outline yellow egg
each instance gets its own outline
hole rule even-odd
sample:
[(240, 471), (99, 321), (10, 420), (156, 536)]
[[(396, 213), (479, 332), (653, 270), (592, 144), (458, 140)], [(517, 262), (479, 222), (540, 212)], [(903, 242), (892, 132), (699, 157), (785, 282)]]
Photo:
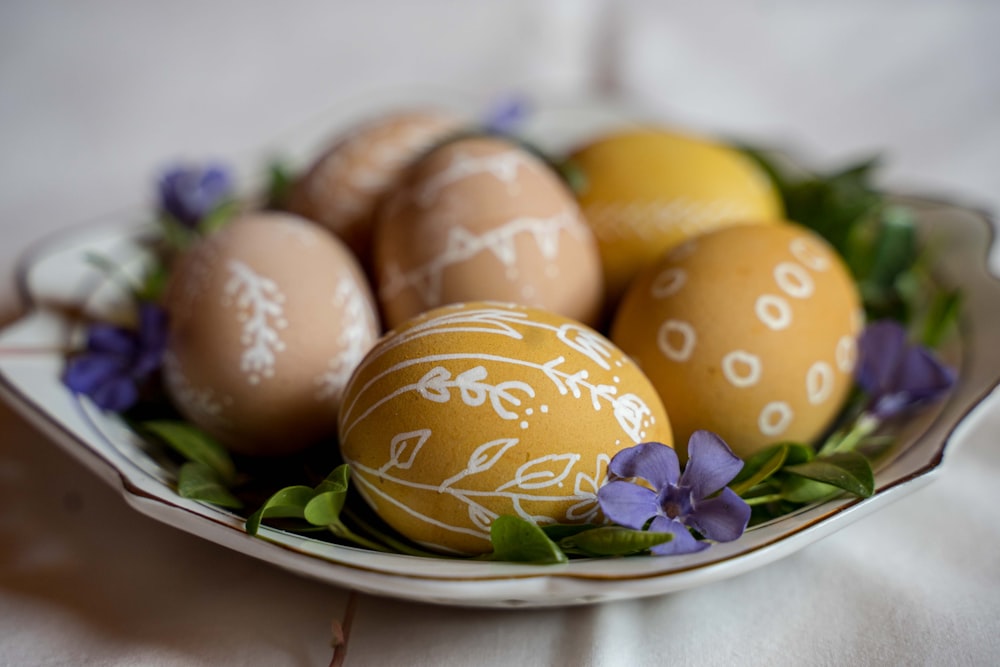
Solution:
[(515, 515), (544, 524), (554, 522), (583, 523), (599, 517), (595, 493), (605, 479), (608, 461), (617, 451), (644, 441), (659, 441), (672, 446), (670, 424), (653, 387), (632, 362), (603, 336), (577, 322), (545, 311), (502, 303), (484, 302), (447, 306), (426, 313), (385, 336), (358, 367), (345, 392), (339, 422), (342, 455), (351, 466), (353, 483), (374, 510), (399, 532), (429, 548), (444, 552), (471, 554), (488, 552), (490, 523), (499, 515)]
[(630, 279), (661, 256), (665, 251), (693, 235), (718, 227), (737, 223), (775, 221), (781, 218), (783, 209), (779, 196), (765, 173), (745, 155), (722, 145), (657, 128), (646, 128), (619, 132), (606, 136), (575, 151), (569, 158), (582, 171), (584, 188), (577, 196), (581, 207), (598, 240), (609, 300), (613, 301), (620, 297)]
[(603, 291), (597, 244), (568, 189), (544, 163), (526, 151), (506, 141), (479, 136), (445, 143), (413, 165), (402, 185), (384, 202), (375, 231), (373, 249), (378, 297), (386, 323), (391, 328), (424, 311), (444, 304), (480, 300), (508, 301), (543, 308), (592, 324), (601, 310)]
[(380, 198), (394, 187), (405, 168), (426, 149), (461, 127), (461, 121), (452, 115), (437, 111), (406, 111), (387, 114), (359, 125), (335, 140), (313, 163), (296, 182), (292, 190), (289, 205), (291, 211), (322, 224), (345, 241), (359, 257), (367, 258), (375, 209)]
[(773, 442), (788, 440), (809, 442), (821, 435), (840, 410), (851, 386), (856, 354), (856, 340), (863, 318), (857, 289), (841, 259), (818, 235), (796, 224), (735, 226), (707, 233), (680, 245), (633, 281), (614, 319), (611, 339), (634, 358), (655, 385), (671, 417), (675, 440), (682, 445), (696, 429), (707, 429), (720, 435), (743, 458)]
[(378, 331), (374, 302), (358, 264), (347, 248), (328, 232), (300, 218), (280, 213), (255, 213), (242, 216), (185, 252), (172, 270), (164, 301), (171, 321), (164, 369), (166, 387), (177, 408), (190, 420), (235, 452), (253, 455), (288, 454), (325, 437), (335, 437), (337, 412), (343, 391), (353, 369), (377, 339)]

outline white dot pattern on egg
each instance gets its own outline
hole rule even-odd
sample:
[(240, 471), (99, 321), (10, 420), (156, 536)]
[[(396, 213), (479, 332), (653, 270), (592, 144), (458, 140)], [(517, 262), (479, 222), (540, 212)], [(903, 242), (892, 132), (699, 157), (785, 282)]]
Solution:
[(682, 252), (669, 253), (633, 283), (616, 313), (611, 338), (638, 363), (656, 386), (672, 420), (676, 442), (682, 447), (694, 430), (707, 429), (719, 433), (740, 455), (747, 455), (778, 439), (810, 440), (818, 436), (835, 417), (850, 388), (856, 357), (856, 341), (862, 322), (859, 299), (855, 285), (839, 257), (817, 235), (795, 224), (737, 226), (699, 236)]
[(600, 520), (595, 493), (605, 479), (608, 460), (621, 448), (649, 440), (672, 444), (669, 420), (651, 383), (623, 353), (599, 334), (574, 321), (546, 311), (500, 303), (484, 302), (442, 307), (420, 316), (384, 337), (359, 366), (346, 390), (339, 421), (342, 455), (352, 467), (353, 484), (378, 514), (397, 530), (425, 546), (442, 552), (479, 553), (489, 550), (489, 525), (498, 515), (513, 514), (540, 523), (563, 522), (576, 523)]
[(175, 404), (186, 417), (235, 451), (250, 454), (284, 454), (335, 434), (338, 403), (351, 373), (376, 340), (379, 331), (374, 302), (358, 264), (344, 245), (328, 232), (296, 216), (274, 213), (245, 214), (186, 252), (172, 271), (165, 301), (171, 319), (165, 367), (165, 384)]

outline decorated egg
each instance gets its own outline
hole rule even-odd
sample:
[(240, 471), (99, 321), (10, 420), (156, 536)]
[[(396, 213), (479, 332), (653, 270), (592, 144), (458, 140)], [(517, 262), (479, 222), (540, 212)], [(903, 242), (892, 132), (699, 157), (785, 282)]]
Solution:
[(490, 551), (489, 532), (492, 521), (502, 515), (515, 515), (540, 523), (579, 523), (600, 520), (596, 492), (605, 479), (608, 460), (619, 450), (648, 440), (672, 444), (669, 420), (653, 387), (626, 355), (598, 333), (573, 320), (543, 310), (501, 303), (483, 302), (447, 306), (427, 312), (384, 337), (361, 363), (348, 385), (340, 411), (339, 430), (342, 455), (351, 466), (353, 484), (374, 510), (400, 533), (429, 548), (446, 553), (476, 554)]
[(634, 275), (651, 264), (671, 247), (696, 234), (725, 225), (779, 220), (782, 216), (782, 203), (767, 175), (747, 156), (722, 145), (658, 128), (645, 128), (623, 131), (605, 136), (575, 151), (569, 158), (582, 174), (582, 188), (577, 194), (581, 207), (599, 242), (609, 300), (616, 300)]
[(337, 410), (349, 376), (379, 335), (374, 302), (361, 271), (349, 250), (330, 233), (294, 215), (275, 213), (246, 214), (190, 248), (173, 267), (165, 298), (171, 324), (164, 366), (166, 387), (172, 400), (185, 417), (236, 452), (252, 455), (275, 455), (293, 452), (325, 437), (335, 437)]
[(785, 440), (809, 442), (821, 435), (840, 410), (851, 386), (856, 356), (856, 339), (863, 321), (857, 289), (839, 256), (816, 233), (794, 224), (736, 226), (710, 232), (683, 243), (637, 277), (623, 299), (613, 323), (611, 339), (635, 359), (657, 389), (671, 417), (675, 441), (685, 444), (693, 431), (704, 428), (720, 435), (743, 458), (771, 443)]
[(435, 111), (410, 111), (389, 114), (360, 125), (338, 139), (312, 164), (295, 184), (290, 197), (289, 208), (294, 212), (324, 225), (345, 241), (361, 257), (366, 257), (370, 242), (372, 219), (379, 198), (392, 188), (407, 165), (430, 146), (462, 127), (459, 119), (449, 114)]
[(442, 145), (413, 165), (402, 185), (386, 201), (380, 212), (373, 242), (377, 294), (387, 326), (394, 326), (422, 312), (444, 304), (480, 300), (499, 300), (544, 308), (587, 323), (594, 323), (602, 304), (602, 283), (599, 255), (593, 234), (582, 219), (572, 195), (551, 169), (527, 151), (500, 139), (483, 137), (462, 139)]

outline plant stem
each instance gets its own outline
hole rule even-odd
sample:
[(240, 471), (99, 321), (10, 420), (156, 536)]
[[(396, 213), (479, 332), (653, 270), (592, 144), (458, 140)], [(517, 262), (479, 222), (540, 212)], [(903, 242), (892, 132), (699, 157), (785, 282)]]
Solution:
[(744, 498), (744, 502), (748, 505), (752, 506), (765, 504), (782, 500), (782, 493), (774, 493), (772, 494), (763, 495), (750, 498)]

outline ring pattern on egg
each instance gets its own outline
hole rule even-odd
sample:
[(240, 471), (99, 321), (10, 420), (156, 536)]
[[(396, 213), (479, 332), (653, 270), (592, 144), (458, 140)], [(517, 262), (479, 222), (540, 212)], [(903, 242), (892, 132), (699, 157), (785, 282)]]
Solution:
[[(660, 326), (657, 338), (658, 347), (666, 357), (676, 362), (684, 362), (690, 359), (696, 344), (697, 335), (691, 324), (679, 320), (669, 319)], [(679, 344), (674, 340), (680, 337)]]
[(761, 411), (758, 418), (758, 427), (762, 435), (769, 437), (774, 437), (779, 436), (786, 431), (791, 424), (794, 417), (794, 414), (791, 408), (786, 402), (780, 401), (774, 401), (767, 404)]
[(816, 242), (806, 236), (801, 236), (792, 240), (789, 245), (789, 249), (793, 256), (809, 269), (819, 272), (827, 271), (830, 267), (830, 259), (817, 247)]
[(758, 356), (743, 350), (735, 350), (724, 356), (721, 366), (724, 376), (734, 387), (743, 388), (756, 385), (760, 381), (762, 370), (761, 360)]
[(755, 311), (759, 320), (768, 327), (776, 332), (787, 328), (792, 323), (792, 312), (789, 303), (783, 298), (779, 296), (771, 294), (765, 294), (758, 297), (755, 303)]
[(818, 361), (811, 365), (806, 374), (806, 388), (808, 401), (814, 405), (820, 404), (827, 400), (832, 394), (834, 385), (834, 370), (826, 361)]
[(775, 268), (773, 274), (776, 282), (781, 290), (793, 298), (802, 299), (808, 298), (813, 295), (815, 288), (813, 280), (806, 270), (801, 266), (792, 262), (781, 262)]
[(651, 287), (651, 293), (654, 298), (659, 299), (667, 298), (679, 292), (686, 282), (687, 278), (686, 272), (682, 268), (672, 267), (658, 274)]
[(840, 371), (846, 373), (851, 373), (854, 369), (856, 363), (857, 351), (856, 339), (852, 336), (845, 335), (839, 339), (836, 347), (835, 356), (837, 366)]

